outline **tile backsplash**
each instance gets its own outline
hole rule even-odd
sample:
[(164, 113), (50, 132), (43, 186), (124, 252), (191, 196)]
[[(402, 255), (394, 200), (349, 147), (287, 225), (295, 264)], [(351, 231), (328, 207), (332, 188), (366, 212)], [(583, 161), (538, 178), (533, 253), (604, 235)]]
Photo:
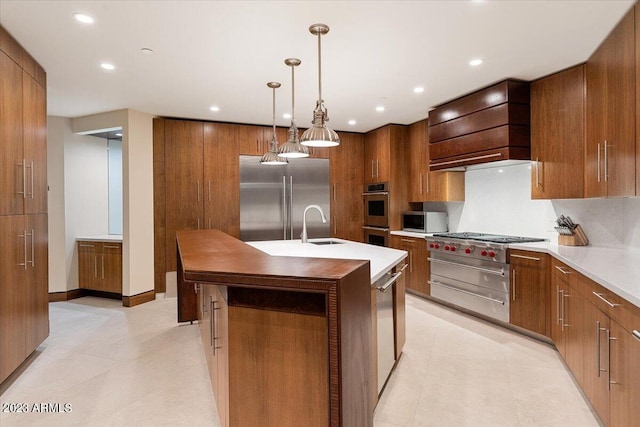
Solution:
[(582, 199), (548, 200), (531, 200), (531, 181), (530, 164), (526, 163), (499, 167), (465, 171), (465, 202), (435, 203), (424, 203), (424, 210), (448, 211), (450, 231), (467, 231), (538, 237), (546, 238), (555, 243), (558, 235), (553, 228), (557, 217), (562, 214), (570, 216), (576, 223), (580, 223), (588, 237), (591, 245), (610, 247), (627, 247), (640, 249), (640, 198)]

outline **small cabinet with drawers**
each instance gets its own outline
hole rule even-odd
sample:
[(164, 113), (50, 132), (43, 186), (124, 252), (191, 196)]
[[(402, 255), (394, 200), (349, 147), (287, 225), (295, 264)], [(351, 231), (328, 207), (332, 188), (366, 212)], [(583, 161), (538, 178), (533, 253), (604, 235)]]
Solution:
[(78, 240), (77, 243), (78, 248), (79, 288), (84, 289), (105, 292), (122, 295), (122, 242), (116, 241)]

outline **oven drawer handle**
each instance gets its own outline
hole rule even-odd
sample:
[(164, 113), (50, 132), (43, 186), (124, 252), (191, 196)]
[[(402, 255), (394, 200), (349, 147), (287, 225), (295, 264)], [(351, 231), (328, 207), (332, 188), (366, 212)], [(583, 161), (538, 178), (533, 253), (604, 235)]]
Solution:
[(428, 261), (438, 263), (453, 265), (466, 268), (482, 271), (487, 273), (496, 275), (504, 277), (505, 273), (504, 269), (497, 270), (479, 267), (448, 261), (441, 260), (428, 257)]
[(439, 286), (455, 291), (472, 296), (483, 299), (503, 305), (505, 305), (505, 302), (503, 301), (488, 297), (468, 291), (464, 290), (451, 286), (446, 285), (440, 282), (434, 281), (429, 280), (428, 282), (430, 285), (434, 285)]
[(389, 231), (389, 228), (379, 227), (368, 226), (364, 226), (361, 228), (368, 230), (382, 231), (387, 232)]
[(363, 192), (362, 195), (365, 196), (382, 195), (388, 196), (390, 192), (384, 191), (381, 192)]
[(636, 330), (634, 330), (633, 329), (632, 334), (637, 340), (640, 340), (640, 331)]
[(382, 292), (386, 292), (398, 279), (402, 274), (402, 270), (392, 274), (390, 279), (382, 285), (375, 288), (379, 291)]

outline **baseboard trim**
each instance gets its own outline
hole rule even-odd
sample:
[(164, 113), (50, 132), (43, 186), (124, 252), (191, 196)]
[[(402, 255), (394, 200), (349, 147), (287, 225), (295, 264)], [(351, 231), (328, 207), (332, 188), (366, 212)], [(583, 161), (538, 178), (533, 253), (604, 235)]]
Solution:
[(83, 297), (88, 295), (87, 290), (83, 289), (76, 289), (68, 291), (58, 292), (49, 293), (49, 302), (56, 302), (67, 301)]
[(123, 296), (122, 298), (123, 302), (123, 306), (128, 307), (133, 307), (145, 303), (155, 300), (155, 293), (154, 289), (146, 292), (131, 296)]

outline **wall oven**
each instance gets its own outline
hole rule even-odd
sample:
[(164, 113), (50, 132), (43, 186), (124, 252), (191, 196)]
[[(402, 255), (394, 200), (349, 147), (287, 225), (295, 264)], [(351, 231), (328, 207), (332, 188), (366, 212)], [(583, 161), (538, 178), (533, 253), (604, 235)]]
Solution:
[(383, 183), (367, 184), (363, 193), (364, 203), (364, 223), (366, 226), (381, 227), (389, 227), (389, 185), (388, 181)]
[(364, 234), (364, 243), (380, 246), (389, 247), (389, 235), (390, 235), (388, 227), (381, 227), (363, 226)]

